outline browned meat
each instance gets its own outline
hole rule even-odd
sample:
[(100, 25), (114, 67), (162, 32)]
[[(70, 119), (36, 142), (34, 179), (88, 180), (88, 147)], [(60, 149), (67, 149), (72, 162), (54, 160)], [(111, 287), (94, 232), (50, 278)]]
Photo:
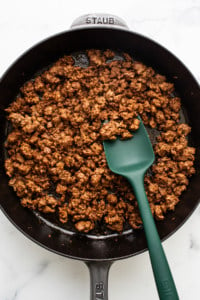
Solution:
[(44, 72), (25, 84), (20, 90), (21, 94), (7, 109), (8, 119), (12, 124), (12, 131), (8, 136), (5, 144), (9, 157), (5, 162), (5, 167), (11, 185), (20, 199), (23, 206), (46, 213), (56, 213), (61, 223), (66, 223), (69, 219), (73, 221), (77, 230), (83, 232), (88, 232), (95, 228), (96, 224), (100, 221), (111, 230), (122, 232), (124, 223), (128, 222), (132, 228), (139, 228), (142, 222), (140, 218), (135, 197), (129, 185), (124, 178), (113, 173), (108, 169), (102, 143), (106, 139), (113, 140), (120, 136), (122, 140), (130, 138), (139, 127), (138, 113), (147, 127), (159, 129), (161, 133), (157, 138), (157, 142), (154, 146), (156, 157), (155, 163), (152, 167), (152, 175), (145, 176), (145, 185), (152, 212), (157, 220), (163, 220), (167, 210), (174, 210), (181, 194), (186, 189), (189, 182), (188, 178), (194, 174), (195, 170), (193, 165), (194, 161), (195, 149), (188, 146), (187, 136), (191, 129), (187, 124), (179, 124), (179, 113), (181, 105), (181, 99), (173, 96), (174, 88), (173, 84), (167, 81), (165, 76), (158, 74), (151, 68), (138, 61), (133, 61), (129, 54), (124, 53), (124, 60), (114, 60), (115, 52), (110, 50), (103, 51), (89, 49), (87, 53), (90, 63), (89, 67), (83, 68), (74, 65), (73, 56), (64, 56), (56, 62)]

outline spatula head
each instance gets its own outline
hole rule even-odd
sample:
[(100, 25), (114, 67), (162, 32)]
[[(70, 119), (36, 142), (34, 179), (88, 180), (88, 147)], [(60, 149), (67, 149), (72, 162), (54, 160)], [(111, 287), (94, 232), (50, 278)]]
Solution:
[(125, 176), (135, 172), (145, 173), (150, 166), (151, 166), (154, 161), (155, 157), (152, 145), (147, 132), (143, 123), (140, 117), (138, 117), (140, 121), (140, 125), (137, 131), (133, 133), (133, 137), (127, 140), (121, 140), (118, 138), (113, 141), (103, 141), (107, 161), (109, 168), (115, 173)]

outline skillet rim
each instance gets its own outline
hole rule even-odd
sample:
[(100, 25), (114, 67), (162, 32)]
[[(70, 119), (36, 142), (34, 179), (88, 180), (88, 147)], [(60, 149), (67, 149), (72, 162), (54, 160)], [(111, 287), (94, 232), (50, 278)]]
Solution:
[[(30, 48), (23, 52), (20, 56), (16, 58), (6, 70), (3, 74), (0, 80), (0, 86), (9, 74), (10, 71), (15, 67), (17, 63), (33, 50), (38, 47), (52, 39), (63, 36), (69, 32), (80, 31), (91, 31), (95, 29), (102, 30), (107, 30), (127, 32), (132, 35), (134, 35), (140, 38), (144, 39), (158, 47), (167, 54), (175, 59), (177, 63), (183, 67), (187, 74), (192, 79), (194, 84), (198, 87), (200, 93), (200, 86), (197, 80), (192, 73), (189, 68), (185, 66), (185, 65), (179, 58), (166, 48), (157, 42), (148, 37), (138, 33), (132, 31), (128, 29), (122, 28), (117, 26), (111, 28), (108, 24), (108, 26), (105, 25), (100, 27), (91, 25), (90, 27), (85, 26), (85, 27), (72, 28), (66, 31), (66, 30), (55, 34), (44, 39), (31, 46)], [(120, 259), (126, 258), (137, 255), (146, 251), (147, 247), (139, 251), (123, 256), (101, 259), (103, 258), (87, 258), (70, 255), (56, 250), (46, 245), (32, 236), (29, 232), (24, 230), (18, 225), (4, 208), (0, 202), (0, 207), (5, 216), (6, 216), (13, 225), (27, 237), (31, 240), (37, 244), (50, 251), (60, 255), (74, 259), (85, 261), (114, 261)], [(177, 231), (189, 218), (195, 210), (199, 204), (199, 200), (198, 200), (185, 218), (168, 234), (163, 237), (161, 241), (164, 241)]]

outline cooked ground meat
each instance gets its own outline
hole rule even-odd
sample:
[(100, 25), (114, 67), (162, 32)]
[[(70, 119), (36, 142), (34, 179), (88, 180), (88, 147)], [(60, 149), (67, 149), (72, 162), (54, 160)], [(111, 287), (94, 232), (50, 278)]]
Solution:
[(180, 196), (189, 183), (188, 179), (195, 171), (193, 165), (195, 149), (188, 146), (187, 136), (191, 128), (186, 124), (179, 124), (180, 98), (173, 96), (174, 88), (173, 84), (166, 81), (166, 77), (156, 73), (152, 68), (132, 59), (128, 54), (124, 53), (124, 60), (115, 59), (114, 51), (87, 50), (89, 64), (88, 68), (76, 66), (72, 56), (64, 56), (56, 62), (47, 70), (27, 83), (21, 88), (20, 95), (6, 110), (8, 114), (8, 119), (12, 124), (12, 132), (7, 136), (6, 146), (9, 158), (5, 162), (6, 174), (11, 178), (9, 182), (21, 200), (23, 206), (46, 213), (58, 213), (60, 222), (65, 223), (70, 219), (75, 223), (75, 227), (78, 231), (87, 232), (95, 228), (99, 222), (103, 222), (111, 230), (122, 232), (125, 221), (135, 228), (142, 226), (135, 197), (131, 188), (126, 180), (120, 176), (112, 173), (107, 165), (102, 143), (104, 139), (114, 140), (119, 136), (123, 139), (129, 139), (139, 127), (138, 113), (145, 125), (151, 128), (155, 128), (161, 132), (154, 146), (156, 160), (149, 174), (145, 176), (145, 187), (152, 212), (157, 220), (163, 220), (166, 212), (175, 208)]

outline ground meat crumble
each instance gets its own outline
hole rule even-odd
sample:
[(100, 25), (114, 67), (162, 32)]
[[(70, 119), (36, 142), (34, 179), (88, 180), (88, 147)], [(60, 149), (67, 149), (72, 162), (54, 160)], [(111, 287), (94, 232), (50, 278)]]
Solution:
[(7, 108), (8, 118), (12, 125), (12, 131), (8, 136), (5, 144), (8, 154), (5, 164), (7, 175), (11, 178), (9, 182), (21, 200), (23, 206), (46, 213), (58, 213), (60, 222), (65, 223), (70, 219), (74, 222), (77, 230), (83, 232), (88, 232), (95, 228), (98, 222), (104, 222), (107, 228), (115, 231), (122, 232), (125, 221), (135, 228), (140, 227), (142, 222), (139, 214), (136, 200), (131, 188), (125, 179), (111, 172), (107, 165), (102, 143), (106, 139), (113, 140), (120, 136), (122, 140), (130, 138), (139, 126), (138, 113), (145, 125), (159, 130), (160, 134), (154, 147), (156, 158), (155, 164), (151, 168), (152, 174), (145, 177), (145, 187), (152, 212), (157, 220), (163, 220), (166, 212), (175, 208), (180, 196), (189, 183), (188, 178), (196, 172), (193, 166), (195, 149), (188, 146), (187, 136), (191, 128), (186, 124), (179, 124), (179, 113), (181, 105), (180, 98), (173, 96), (174, 88), (172, 83), (167, 82), (165, 76), (156, 73), (152, 68), (132, 59), (127, 53), (123, 54), (124, 60), (113, 60), (116, 54), (112, 51), (86, 50), (90, 65), (86, 68), (75, 66), (73, 56), (65, 56), (60, 59), (44, 72), (25, 84), (21, 89), (19, 97)]

